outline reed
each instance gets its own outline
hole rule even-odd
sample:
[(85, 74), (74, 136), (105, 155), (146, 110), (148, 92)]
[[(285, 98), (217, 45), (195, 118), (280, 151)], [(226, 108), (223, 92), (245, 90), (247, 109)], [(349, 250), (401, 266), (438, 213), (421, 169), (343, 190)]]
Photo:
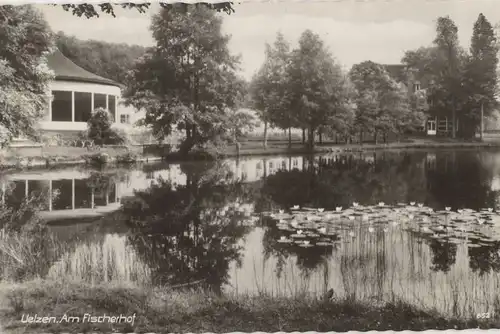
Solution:
[[(0, 317), (5, 330), (26, 329), (26, 324), (20, 323), (19, 314), (43, 314), (59, 317), (65, 314), (82, 317), (85, 313), (132, 316), (136, 314), (136, 320), (133, 326), (127, 323), (117, 324), (103, 323), (92, 326), (92, 331), (165, 332), (221, 332), (242, 331), (246, 332), (261, 331), (271, 332), (282, 331), (323, 331), (406, 330), (487, 328), (498, 327), (498, 323), (493, 319), (480, 322), (474, 319), (458, 319), (451, 317), (445, 317), (429, 310), (420, 310), (406, 303), (399, 301), (379, 305), (374, 303), (360, 303), (348, 298), (326, 301), (315, 296), (299, 294), (287, 297), (263, 293), (258, 296), (244, 293), (219, 295), (197, 289), (179, 290), (168, 287), (146, 287), (114, 282), (91, 284), (76, 282), (38, 279), (21, 283), (0, 284)], [(28, 324), (28, 330), (47, 332), (83, 332), (89, 329), (89, 324), (79, 323)]]

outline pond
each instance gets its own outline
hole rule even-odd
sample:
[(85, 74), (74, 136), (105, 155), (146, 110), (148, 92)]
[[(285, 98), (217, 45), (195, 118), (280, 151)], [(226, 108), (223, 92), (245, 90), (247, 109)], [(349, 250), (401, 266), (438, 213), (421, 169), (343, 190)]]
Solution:
[(146, 165), (105, 170), (67, 169), (23, 172), (4, 176), (2, 202), (15, 206), (25, 195), (48, 190), (41, 215), (48, 220), (61, 248), (57, 256), (48, 260), (42, 275), (46, 277), (75, 279), (89, 282), (114, 281), (152, 285), (201, 286), (220, 292), (283, 295), (310, 293), (321, 295), (332, 288), (336, 297), (370, 301), (402, 300), (416, 306), (435, 309), (447, 315), (466, 316), (491, 310), (500, 305), (500, 223), (496, 211), (500, 206), (500, 151), (455, 150), (408, 151), (302, 156), (256, 157), (218, 162)]

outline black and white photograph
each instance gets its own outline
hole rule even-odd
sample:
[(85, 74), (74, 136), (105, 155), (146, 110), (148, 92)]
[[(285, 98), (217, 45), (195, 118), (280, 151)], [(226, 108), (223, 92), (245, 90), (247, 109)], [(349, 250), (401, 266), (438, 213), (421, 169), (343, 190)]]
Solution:
[(283, 1), (110, 3), (94, 2), (0, 3), (0, 333), (174, 333), (408, 331), (500, 328), (500, 0)]

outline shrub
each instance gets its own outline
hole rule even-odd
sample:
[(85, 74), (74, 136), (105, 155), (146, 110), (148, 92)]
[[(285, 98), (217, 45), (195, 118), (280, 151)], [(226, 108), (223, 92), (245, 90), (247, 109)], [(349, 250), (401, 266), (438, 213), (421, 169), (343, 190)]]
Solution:
[(121, 163), (133, 163), (137, 161), (138, 160), (138, 156), (135, 154), (131, 152), (129, 152), (116, 156), (116, 162)]
[(47, 193), (43, 192), (39, 194), (32, 195), (18, 203), (11, 203), (13, 207), (0, 206), (0, 228), (2, 232), (0, 235), (0, 267), (2, 270), (0, 273), (0, 279), (24, 279), (43, 274), (47, 268), (46, 263), (55, 259), (54, 255), (55, 245), (45, 222), (41, 220), (38, 214), (42, 208), (47, 197)]
[(125, 143), (126, 139), (122, 134), (112, 128), (112, 122), (110, 118), (109, 113), (106, 109), (100, 108), (96, 108), (93, 112), (90, 118), (87, 123), (88, 130), (87, 131), (87, 135), (89, 139), (93, 140), (96, 145), (119, 145)]
[(116, 144), (128, 145), (133, 144), (133, 140), (129, 134), (124, 130), (120, 128), (115, 128), (117, 129), (112, 129), (116, 134), (119, 138), (122, 138), (122, 142)]
[(99, 165), (97, 166), (103, 165), (109, 162), (110, 157), (109, 156), (107, 153), (103, 153), (99, 152), (99, 153), (88, 155), (83, 156), (84, 159), (87, 164), (94, 165)]

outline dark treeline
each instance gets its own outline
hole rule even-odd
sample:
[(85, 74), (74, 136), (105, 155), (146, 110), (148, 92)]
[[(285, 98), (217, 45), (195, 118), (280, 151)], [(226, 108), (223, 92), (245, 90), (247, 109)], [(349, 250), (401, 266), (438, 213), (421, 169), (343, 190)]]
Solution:
[(126, 81), (127, 72), (133, 68), (136, 60), (144, 55), (146, 51), (146, 47), (135, 45), (130, 45), (123, 43), (111, 43), (93, 40), (80, 40), (73, 36), (66, 35), (62, 32), (58, 32), (56, 36), (56, 45), (63, 54), (78, 65), (88, 71), (125, 85)]

